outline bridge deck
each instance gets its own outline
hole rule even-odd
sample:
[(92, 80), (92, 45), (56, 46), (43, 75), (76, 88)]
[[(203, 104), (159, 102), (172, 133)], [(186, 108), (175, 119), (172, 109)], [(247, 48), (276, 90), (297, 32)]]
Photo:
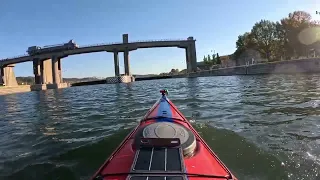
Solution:
[(153, 41), (141, 41), (125, 43), (120, 43), (98, 44), (85, 46), (81, 46), (77, 49), (59, 52), (53, 52), (51, 53), (32, 56), (26, 55), (18, 56), (11, 58), (0, 59), (0, 66), (4, 66), (6, 65), (27, 62), (37, 58), (40, 59), (49, 59), (51, 58), (53, 54), (60, 54), (63, 56), (67, 56), (71, 55), (89, 53), (106, 51), (111, 52), (116, 50), (120, 52), (123, 52), (126, 48), (130, 51), (131, 50), (135, 50), (141, 48), (146, 48), (167, 47), (182, 47), (182, 48), (186, 47), (188, 42), (192, 41), (196, 41), (194, 40), (157, 40)]

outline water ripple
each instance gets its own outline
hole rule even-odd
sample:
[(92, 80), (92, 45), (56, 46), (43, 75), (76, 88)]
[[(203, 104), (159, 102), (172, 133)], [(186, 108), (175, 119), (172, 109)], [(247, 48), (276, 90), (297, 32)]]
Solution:
[[(93, 143), (101, 143), (106, 138), (125, 129), (129, 129), (136, 126), (138, 122), (159, 97), (159, 89), (165, 88), (169, 89), (169, 97), (189, 120), (195, 124), (206, 123), (218, 129), (228, 129), (217, 136), (210, 137), (210, 133), (202, 129), (201, 134), (207, 134), (208, 138), (215, 141), (214, 148), (228, 148), (224, 141), (229, 141), (235, 144), (244, 141), (249, 141), (259, 148), (256, 152), (261, 155), (262, 151), (270, 152), (277, 160), (272, 160), (267, 156), (259, 157), (265, 160), (258, 166), (274, 169), (279, 160), (289, 179), (315, 179), (319, 178), (320, 163), (319, 159), (320, 149), (320, 108), (320, 86), (319, 75), (273, 75), (269, 76), (249, 76), (209, 77), (185, 79), (174, 79), (136, 82), (129, 84), (113, 84), (71, 88), (0, 96), (0, 174), (24, 177), (28, 171), (32, 170), (39, 173), (43, 171), (40, 167), (54, 173), (63, 173), (65, 178), (69, 177), (79, 179), (90, 177), (90, 172), (86, 171), (87, 167), (78, 167), (83, 158), (92, 152), (107, 150), (110, 144), (117, 144), (120, 140), (116, 142), (108, 141), (104, 148), (96, 147), (90, 149)], [(233, 170), (245, 179), (266, 179), (267, 175), (259, 172), (257, 163), (253, 164), (246, 164), (247, 169), (241, 168), (242, 165)], [(236, 162), (228, 157), (242, 158), (249, 162), (251, 158), (247, 150), (253, 151), (252, 145), (241, 144), (239, 148), (232, 147), (241, 152), (235, 156), (229, 151), (221, 150), (229, 155), (222, 153), (223, 160), (231, 164)], [(64, 154), (73, 161), (61, 162), (51, 162), (52, 157), (59, 156)], [(231, 135), (228, 131), (236, 132), (237, 136)], [(81, 152), (76, 158), (72, 159), (77, 152)], [(99, 161), (92, 168), (98, 165), (103, 163)], [(76, 173), (71, 169), (77, 169)]]

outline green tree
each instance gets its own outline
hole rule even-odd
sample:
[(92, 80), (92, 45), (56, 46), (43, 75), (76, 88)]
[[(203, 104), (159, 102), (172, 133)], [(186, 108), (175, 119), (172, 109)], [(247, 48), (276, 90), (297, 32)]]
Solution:
[(285, 32), (285, 37), (287, 41), (285, 48), (285, 51), (288, 52), (291, 57), (306, 56), (308, 52), (309, 46), (311, 44), (303, 42), (305, 37), (301, 37), (301, 32), (311, 27), (318, 26), (317, 22), (310, 20), (312, 19), (310, 14), (306, 12), (302, 11), (294, 11), (293, 13), (289, 13), (288, 17), (282, 19), (281, 21), (281, 25)]
[(251, 31), (252, 36), (257, 45), (256, 50), (260, 52), (261, 56), (267, 58), (268, 60), (275, 54), (272, 48), (276, 39), (277, 34), (276, 25), (275, 23), (268, 20), (261, 20), (260, 22), (256, 23), (253, 27)]
[(214, 54), (212, 54), (211, 64), (213, 65), (216, 64), (216, 55)]
[(208, 62), (211, 62), (211, 59), (210, 55), (207, 55), (207, 58)]
[(244, 61), (244, 60), (249, 57), (257, 56), (255, 48), (256, 48), (256, 43), (251, 33), (247, 32), (242, 35), (240, 35), (239, 34), (238, 39), (236, 42), (236, 51), (233, 53), (232, 58), (236, 60), (236, 64), (238, 65), (246, 63)]
[(175, 74), (179, 73), (179, 69), (171, 69), (170, 74)]
[(320, 21), (313, 21), (310, 14), (306, 12), (302, 11), (294, 11), (293, 13), (289, 13), (289, 15), (278, 22), (274, 22), (267, 20), (262, 20), (254, 24), (254, 25), (251, 31), (239, 36), (236, 42), (236, 51), (233, 53), (232, 58), (236, 59), (237, 62), (241, 62), (244, 59), (250, 59), (257, 56), (265, 58), (269, 60), (279, 60), (283, 58), (287, 59), (291, 57), (306, 56), (310, 55), (310, 51), (315, 52), (320, 46)]
[(217, 52), (216, 59), (216, 64), (221, 64), (221, 62), (219, 54)]
[(276, 30), (275, 39), (272, 45), (272, 50), (274, 53), (274, 58), (278, 60), (285, 59), (289, 59), (293, 54), (293, 49), (291, 45), (289, 43), (288, 31), (285, 28), (281, 23), (282, 22), (276, 22)]
[(205, 64), (208, 64), (208, 61), (206, 56), (204, 56), (203, 61)]

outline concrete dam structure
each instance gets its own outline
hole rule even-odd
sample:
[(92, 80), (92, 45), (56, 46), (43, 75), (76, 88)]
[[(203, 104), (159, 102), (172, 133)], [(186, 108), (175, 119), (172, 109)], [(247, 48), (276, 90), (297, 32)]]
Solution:
[[(27, 51), (30, 54), (17, 57), (4, 59), (0, 60), (0, 70), (1, 74), (0, 79), (0, 84), (13, 87), (18, 85), (14, 73), (14, 64), (32, 61), (33, 63), (33, 72), (35, 79), (35, 85), (31, 86), (31, 90), (36, 90), (53, 89), (67, 87), (70, 85), (63, 82), (61, 60), (68, 56), (80, 54), (99, 52), (109, 52), (113, 53), (115, 78), (109, 79), (109, 82), (118, 81), (114, 83), (135, 81), (131, 73), (130, 67), (129, 52), (139, 49), (144, 48), (172, 47), (176, 47), (185, 49), (186, 55), (187, 72), (189, 73), (197, 71), (197, 65), (195, 40), (192, 36), (184, 40), (169, 40), (147, 41), (129, 42), (128, 34), (122, 34), (122, 43), (101, 44), (86, 46), (79, 46), (72, 40), (64, 44), (53, 46), (43, 46), (45, 47), (33, 46), (29, 47)], [(123, 52), (124, 56), (124, 75), (120, 75), (119, 62), (119, 52)]]

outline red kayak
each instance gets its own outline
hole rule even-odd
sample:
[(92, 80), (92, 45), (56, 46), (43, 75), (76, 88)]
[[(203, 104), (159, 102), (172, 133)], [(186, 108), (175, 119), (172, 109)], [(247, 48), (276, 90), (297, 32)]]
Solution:
[(191, 125), (188, 121), (171, 101), (167, 97), (167, 90), (161, 90), (162, 97), (157, 101), (140, 122), (138, 126), (130, 133), (99, 169), (91, 179), (94, 180), (196, 180), (206, 178), (217, 180), (225, 179), (230, 180), (237, 180), (237, 179), (210, 148)]

